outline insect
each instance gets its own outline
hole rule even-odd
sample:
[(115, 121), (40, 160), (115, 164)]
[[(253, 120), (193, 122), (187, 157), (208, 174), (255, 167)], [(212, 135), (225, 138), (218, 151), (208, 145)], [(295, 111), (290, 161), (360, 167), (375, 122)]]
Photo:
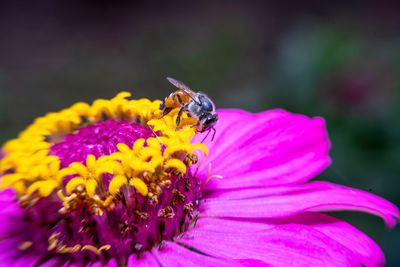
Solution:
[(176, 121), (176, 129), (178, 128), (181, 118), (183, 112), (185, 112), (191, 117), (195, 118), (197, 121), (197, 123), (191, 127), (196, 127), (197, 131), (201, 133), (207, 131), (209, 131), (206, 136), (203, 140), (207, 137), (211, 130), (214, 131), (212, 139), (213, 141), (216, 131), (214, 126), (218, 121), (218, 116), (215, 111), (215, 106), (211, 99), (208, 96), (201, 92), (194, 92), (187, 86), (183, 83), (170, 77), (166, 77), (168, 81), (179, 89), (171, 94), (163, 100), (160, 105), (159, 109), (163, 111), (161, 118), (166, 115), (175, 108), (179, 108), (178, 115)]

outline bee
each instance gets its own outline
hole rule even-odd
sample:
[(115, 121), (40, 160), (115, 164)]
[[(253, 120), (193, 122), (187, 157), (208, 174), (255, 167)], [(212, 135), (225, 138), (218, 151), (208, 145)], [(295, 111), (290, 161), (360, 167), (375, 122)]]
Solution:
[(211, 99), (208, 96), (201, 92), (194, 92), (187, 86), (181, 82), (167, 76), (167, 80), (172, 84), (179, 89), (171, 94), (163, 100), (160, 105), (159, 109), (163, 111), (161, 118), (166, 115), (172, 110), (176, 108), (180, 108), (178, 114), (176, 121), (176, 131), (178, 127), (181, 119), (181, 117), (183, 112), (185, 112), (191, 117), (195, 118), (198, 122), (192, 127), (196, 127), (197, 131), (201, 133), (208, 130), (207, 136), (212, 129), (214, 131), (212, 139), (213, 141), (216, 131), (214, 126), (218, 121), (218, 116), (215, 111), (215, 106)]

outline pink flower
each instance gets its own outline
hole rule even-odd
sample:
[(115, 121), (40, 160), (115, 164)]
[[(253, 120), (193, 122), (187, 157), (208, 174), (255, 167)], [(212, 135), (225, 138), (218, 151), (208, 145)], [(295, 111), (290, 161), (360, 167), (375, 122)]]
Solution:
[[(220, 123), (216, 126), (217, 134), (214, 141), (206, 140), (210, 155), (200, 166), (198, 175), (203, 178), (207, 177), (208, 165), (212, 163), (212, 171), (224, 177), (221, 179), (213, 178), (204, 185), (199, 218), (195, 227), (174, 241), (215, 258), (235, 260), (253, 259), (265, 264), (275, 266), (356, 266), (362, 264), (366, 266), (383, 266), (385, 261), (383, 253), (373, 240), (346, 222), (320, 212), (326, 211), (349, 210), (366, 212), (382, 217), (388, 226), (393, 227), (399, 217), (399, 210), (391, 203), (375, 195), (359, 190), (326, 182), (309, 180), (324, 170), (331, 163), (328, 154), (330, 145), (323, 118), (311, 118), (302, 115), (292, 114), (282, 110), (272, 110), (257, 114), (252, 114), (239, 110), (219, 110)], [(183, 253), (182, 248), (170, 242), (166, 242), (168, 249), (152, 252), (162, 263), (171, 264)], [(214, 265), (207, 257), (191, 252), (194, 263), (202, 265)], [(192, 142), (202, 140), (202, 136), (197, 135)], [(222, 264), (223, 260), (215, 264)]]
[[(209, 137), (203, 142), (209, 153), (208, 157), (200, 157), (198, 163), (191, 166), (185, 177), (193, 183), (200, 182), (200, 188), (196, 186), (184, 193), (187, 198), (199, 195), (199, 202), (193, 201), (194, 207), (198, 207), (198, 216), (188, 225), (187, 219), (180, 219), (184, 229), (143, 250), (131, 251), (128, 246), (121, 253), (105, 254), (98, 258), (76, 257), (67, 261), (64, 255), (49, 252), (39, 246), (35, 253), (16, 252), (16, 246), (21, 246), (21, 234), (14, 232), (21, 230), (14, 222), (22, 222), (25, 231), (37, 231), (45, 234), (51, 226), (39, 226), (31, 221), (24, 221), (25, 209), (21, 209), (14, 200), (15, 194), (9, 189), (0, 192), (0, 236), (6, 236), (0, 244), (0, 262), (23, 266), (31, 266), (37, 264), (45, 266), (80, 266), (84, 264), (91, 266), (126, 264), (130, 266), (357, 266), (382, 266), (385, 262), (384, 255), (374, 241), (354, 227), (341, 220), (322, 213), (326, 211), (349, 210), (367, 212), (381, 217), (389, 227), (393, 227), (399, 218), (399, 210), (391, 203), (370, 193), (322, 181), (308, 181), (324, 170), (331, 163), (328, 153), (330, 145), (323, 118), (312, 118), (279, 110), (273, 110), (255, 114), (239, 110), (218, 110), (219, 122), (216, 126), (216, 136), (212, 142)], [(74, 162), (83, 162), (86, 157), (80, 158), (76, 155), (54, 152), (60, 159), (67, 157)], [(194, 144), (203, 141), (204, 134), (196, 134), (190, 142)], [(100, 240), (112, 240), (117, 244), (121, 240), (110, 234)], [(122, 134), (125, 143), (133, 144), (135, 140), (125, 141), (126, 135)], [(177, 214), (179, 210), (178, 204), (171, 209)], [(110, 231), (102, 220), (104, 232)], [(118, 149), (112, 145), (110, 154)], [(56, 149), (68, 146), (65, 142)], [(157, 236), (155, 231), (147, 237)], [(160, 204), (164, 200), (160, 194)], [(82, 132), (92, 128), (83, 128)], [(139, 201), (143, 205), (151, 205)], [(149, 206), (148, 213), (152, 216)]]

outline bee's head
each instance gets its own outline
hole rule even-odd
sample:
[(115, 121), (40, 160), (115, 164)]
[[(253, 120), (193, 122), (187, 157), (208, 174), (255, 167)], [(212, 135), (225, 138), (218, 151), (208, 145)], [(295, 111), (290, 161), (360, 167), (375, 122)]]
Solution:
[(218, 115), (215, 113), (211, 113), (204, 116), (200, 119), (201, 127), (200, 133), (210, 129), (217, 123), (218, 119)]

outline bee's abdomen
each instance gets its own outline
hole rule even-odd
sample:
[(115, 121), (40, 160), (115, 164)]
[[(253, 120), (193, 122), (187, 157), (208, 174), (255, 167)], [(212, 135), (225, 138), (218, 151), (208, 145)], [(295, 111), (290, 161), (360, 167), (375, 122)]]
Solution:
[(177, 108), (183, 105), (184, 104), (188, 103), (190, 99), (188, 95), (184, 92), (180, 90), (179, 90), (172, 93), (164, 100), (162, 104), (163, 104), (168, 108)]

